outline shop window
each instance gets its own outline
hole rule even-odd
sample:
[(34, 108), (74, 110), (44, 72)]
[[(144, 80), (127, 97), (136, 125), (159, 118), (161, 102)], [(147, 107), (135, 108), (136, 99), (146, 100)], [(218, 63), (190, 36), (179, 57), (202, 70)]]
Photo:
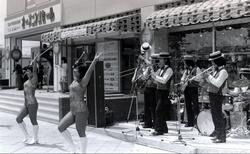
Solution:
[(186, 54), (190, 54), (193, 55), (197, 57), (197, 65), (201, 68), (203, 69), (208, 68), (209, 63), (207, 61), (209, 53), (212, 51), (212, 29), (201, 29), (197, 30), (187, 31), (181, 32), (169, 33), (169, 51), (173, 58), (171, 62), (174, 70), (176, 72), (174, 77), (175, 81), (175, 82), (179, 82), (183, 72), (184, 68), (183, 59), (182, 61), (181, 57)]
[(34, 7), (36, 3), (35, 4), (36, 0), (26, 0), (25, 3), (27, 9)]
[(133, 38), (129, 39), (125, 39), (121, 41), (121, 70), (120, 75), (121, 79), (122, 91), (124, 93), (130, 93), (131, 87), (131, 82), (134, 72), (135, 67), (137, 66), (136, 62), (137, 58), (137, 56), (140, 52), (140, 44), (139, 39)]
[(223, 54), (224, 53), (225, 57), (227, 60), (227, 69), (229, 73), (229, 86), (230, 86), (232, 82), (238, 79), (239, 79), (239, 72), (241, 68), (250, 68), (250, 31), (249, 24), (244, 24), (240, 25), (234, 25), (221, 27), (217, 27), (216, 30), (216, 50), (221, 50)]

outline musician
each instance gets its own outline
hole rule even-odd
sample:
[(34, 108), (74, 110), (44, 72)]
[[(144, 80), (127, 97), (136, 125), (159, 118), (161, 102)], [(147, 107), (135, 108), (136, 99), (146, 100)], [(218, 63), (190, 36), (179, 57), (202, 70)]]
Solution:
[(210, 54), (209, 62), (210, 61), (211, 61), (213, 66), (214, 66), (214, 70), (213, 74), (205, 73), (204, 72), (204, 77), (208, 83), (209, 101), (210, 101), (212, 117), (214, 125), (215, 125), (215, 131), (209, 136), (214, 136), (213, 141), (213, 143), (225, 143), (226, 141), (226, 134), (225, 123), (222, 110), (222, 104), (225, 98), (224, 93), (226, 92), (227, 88), (227, 84), (228, 74), (226, 68), (225, 70), (226, 61), (223, 56), (223, 55), (220, 51), (216, 51), (216, 52)]
[(145, 71), (143, 73), (144, 79), (145, 77), (145, 82), (144, 99), (144, 124), (143, 128), (150, 128), (154, 127), (155, 117), (156, 99), (156, 84), (151, 77), (151, 69), (154, 69), (152, 70), (157, 71), (158, 67), (157, 66), (158, 56), (160, 55), (156, 54), (152, 54), (150, 58), (151, 62), (152, 65), (148, 66), (147, 67)]
[[(201, 77), (196, 75), (201, 74), (200, 68), (197, 66), (196, 66), (194, 58), (192, 55), (184, 55), (184, 61), (185, 69), (182, 77), (181, 80), (182, 89), (184, 93), (185, 102), (187, 114), (187, 119), (188, 121), (185, 127), (193, 127), (195, 122), (195, 118), (198, 116), (199, 112), (198, 93), (198, 87), (200, 80), (201, 82)], [(191, 81), (188, 80), (195, 76), (198, 76)]]
[(170, 107), (170, 102), (169, 95), (170, 85), (173, 74), (173, 71), (171, 67), (170, 66), (170, 55), (168, 52), (164, 52), (159, 54), (159, 68), (156, 73), (154, 70), (151, 70), (151, 76), (156, 83), (157, 84), (156, 97), (157, 100), (155, 114), (155, 124), (154, 129), (155, 131), (151, 134), (154, 135), (163, 135), (164, 133), (168, 133), (168, 129), (166, 121), (166, 114), (169, 114), (170, 110), (169, 105)]
[(146, 63), (145, 63), (144, 59), (146, 59), (145, 54), (145, 52), (150, 51), (152, 47), (151, 46), (148, 42), (144, 42), (141, 46), (141, 51), (140, 55), (137, 60), (137, 66), (134, 72), (134, 74), (132, 78), (132, 82), (133, 86), (132, 86), (133, 88), (131, 89), (142, 90), (143, 92), (144, 86), (144, 84), (143, 86), (145, 79), (143, 75), (143, 71), (144, 73), (147, 67)]

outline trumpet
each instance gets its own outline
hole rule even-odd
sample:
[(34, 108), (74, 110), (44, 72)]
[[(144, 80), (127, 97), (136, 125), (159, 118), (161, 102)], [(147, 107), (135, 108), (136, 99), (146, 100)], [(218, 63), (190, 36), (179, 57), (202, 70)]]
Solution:
[(197, 77), (202, 75), (206, 73), (211, 74), (214, 70), (214, 66), (212, 66), (208, 68), (202, 72), (192, 77), (193, 78), (188, 79), (188, 81), (192, 81), (193, 80)]

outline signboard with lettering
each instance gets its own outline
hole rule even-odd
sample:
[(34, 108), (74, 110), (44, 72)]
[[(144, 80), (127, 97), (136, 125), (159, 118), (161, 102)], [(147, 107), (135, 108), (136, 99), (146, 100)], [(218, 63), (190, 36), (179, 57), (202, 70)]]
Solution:
[(103, 42), (97, 43), (97, 52), (103, 52), (103, 54), (101, 58), (99, 59), (104, 61), (104, 86), (105, 92), (120, 92), (120, 78), (119, 74), (120, 70), (120, 57), (119, 42), (117, 41), (110, 41), (106, 42)]
[(5, 21), (5, 35), (11, 34), (14, 33), (19, 32), (30, 29), (35, 28), (42, 26), (48, 25), (54, 23), (60, 22), (61, 20), (61, 9), (60, 4), (56, 4), (56, 5), (48, 7), (47, 8), (26, 14), (20, 17), (19, 17)]

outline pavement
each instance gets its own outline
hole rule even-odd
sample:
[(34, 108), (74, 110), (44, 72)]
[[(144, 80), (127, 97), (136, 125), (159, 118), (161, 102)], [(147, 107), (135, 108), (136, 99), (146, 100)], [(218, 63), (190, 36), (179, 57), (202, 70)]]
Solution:
[[(35, 145), (29, 145), (22, 143), (23, 135), (17, 124), (15, 120), (17, 116), (11, 114), (0, 112), (0, 153), (69, 153), (67, 144), (62, 137), (58, 131), (57, 125), (50, 123), (42, 121), (38, 121), (40, 129), (39, 130), (39, 144)], [(88, 146), (87, 144), (87, 153), (172, 153), (168, 151), (152, 148), (145, 146), (139, 145), (133, 142), (128, 142), (117, 139), (104, 134), (95, 133), (97, 128), (89, 127), (87, 129)], [(73, 126), (69, 128), (69, 132), (70, 131), (74, 141), (79, 148), (79, 138), (75, 128)], [(27, 126), (28, 132), (32, 133), (32, 126), (28, 117), (27, 116), (24, 120)]]

